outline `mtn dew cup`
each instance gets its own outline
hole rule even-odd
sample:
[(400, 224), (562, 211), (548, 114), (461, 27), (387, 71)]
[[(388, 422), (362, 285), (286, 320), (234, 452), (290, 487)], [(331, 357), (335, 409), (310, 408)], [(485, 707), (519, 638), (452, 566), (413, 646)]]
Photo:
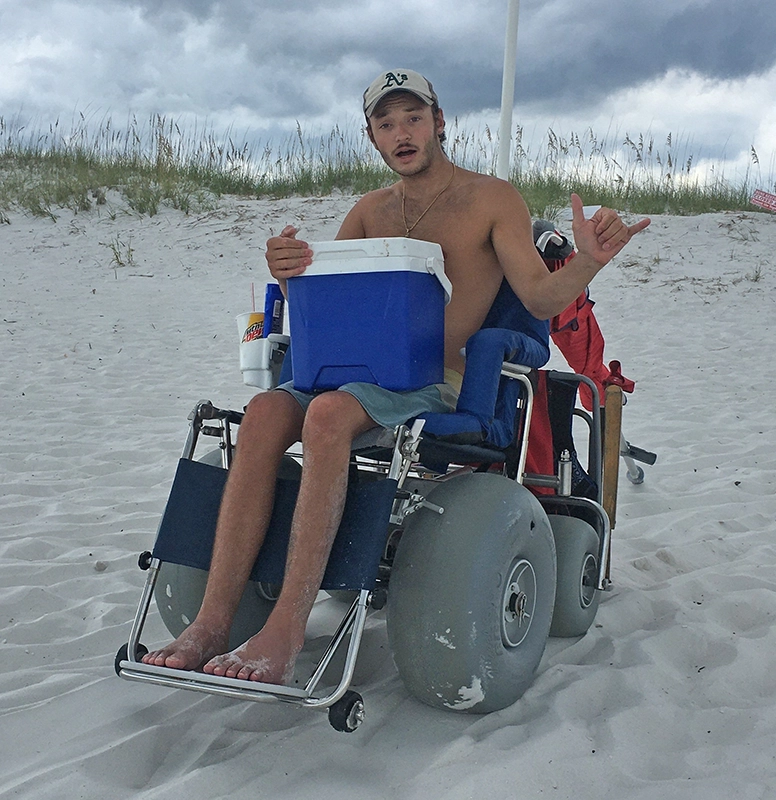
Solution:
[(238, 315), (236, 320), (238, 329), (240, 366), (244, 384), (264, 389), (273, 388), (282, 359), (277, 358), (278, 341), (288, 338), (282, 336), (284, 312), (284, 298), (277, 284), (270, 284), (266, 287), (264, 310), (247, 312)]
[(247, 343), (258, 339), (263, 338), (264, 324), (264, 312), (249, 312), (251, 313), (238, 315), (238, 326), (241, 330), (241, 343)]

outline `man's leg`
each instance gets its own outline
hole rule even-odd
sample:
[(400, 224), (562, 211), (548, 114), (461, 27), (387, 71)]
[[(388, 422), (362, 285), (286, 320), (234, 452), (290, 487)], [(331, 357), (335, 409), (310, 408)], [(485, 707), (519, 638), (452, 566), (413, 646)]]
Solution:
[(304, 413), (298, 402), (286, 392), (278, 391), (257, 395), (249, 404), (238, 433), (238, 443), (221, 504), (207, 585), (201, 608), (194, 622), (171, 644), (143, 657), (142, 662), (179, 669), (196, 669), (214, 656), (227, 650), (232, 621), (265, 535), (272, 512), (277, 471), (280, 462), (287, 449), (300, 438)]
[(343, 512), (347, 487), (351, 444), (354, 437), (376, 425), (353, 395), (334, 391), (317, 396), (309, 406), (302, 431), (304, 457), (302, 480), (293, 520), (284, 582), (280, 596), (263, 629), (246, 643), (230, 653), (213, 658), (203, 669), (210, 674), (273, 683), (288, 683), (291, 679), (296, 658), (303, 645), (306, 624), (322, 580), (328, 558)]

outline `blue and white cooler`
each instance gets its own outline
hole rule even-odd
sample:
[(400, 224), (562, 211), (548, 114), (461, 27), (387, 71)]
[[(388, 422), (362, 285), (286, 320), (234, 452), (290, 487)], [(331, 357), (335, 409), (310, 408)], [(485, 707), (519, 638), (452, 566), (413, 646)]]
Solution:
[(288, 303), (294, 387), (300, 391), (314, 392), (337, 388), (348, 382), (372, 383), (393, 391), (408, 391), (444, 381), (444, 311), (453, 289), (445, 273), (441, 247), (435, 243), (406, 238), (379, 238), (310, 243), (314, 259), (304, 273), (288, 280)]

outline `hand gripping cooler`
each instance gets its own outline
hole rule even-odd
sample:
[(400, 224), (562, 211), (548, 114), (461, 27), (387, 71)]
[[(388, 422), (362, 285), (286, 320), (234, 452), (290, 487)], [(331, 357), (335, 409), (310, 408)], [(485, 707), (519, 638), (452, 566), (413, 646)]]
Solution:
[(313, 392), (336, 388), (350, 382), (372, 383), (393, 391), (408, 391), (444, 381), (444, 309), (453, 289), (445, 274), (441, 248), (438, 244), (406, 238), (381, 238), (312, 243), (313, 261), (303, 274), (288, 280), (288, 302), (294, 387), (300, 391)]

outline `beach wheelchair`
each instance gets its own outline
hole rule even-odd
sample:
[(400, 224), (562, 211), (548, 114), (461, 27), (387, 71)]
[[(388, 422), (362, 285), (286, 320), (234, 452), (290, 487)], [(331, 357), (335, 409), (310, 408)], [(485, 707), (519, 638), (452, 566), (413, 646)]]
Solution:
[[(483, 714), (512, 705), (531, 684), (549, 636), (582, 636), (593, 622), (603, 592), (609, 587), (609, 558), (621, 448), (622, 391), (618, 385), (608, 386), (603, 409), (595, 381), (577, 373), (539, 370), (549, 357), (547, 345), (523, 333), (526, 312), (505, 281), (483, 326), (467, 343), (467, 365), (456, 413), (424, 415), (393, 430), (375, 428), (353, 442), (347, 500), (321, 588), (342, 604), (342, 616), (308, 676), (286, 687), (142, 664), (141, 634), (153, 599), (169, 632), (177, 637), (195, 617), (204, 592), (220, 500), (243, 413), (199, 401), (190, 415), (188, 434), (153, 549), (139, 557), (147, 578), (128, 639), (116, 655), (115, 668), (121, 678), (253, 701), (279, 701), (327, 711), (336, 730), (353, 732), (364, 718), (364, 698), (350, 687), (369, 611), (385, 608), (388, 641), (399, 675), (410, 694), (433, 707)], [(278, 596), (304, 455), (289, 450), (278, 474), (272, 521), (232, 626), (230, 648), (239, 645), (262, 628)], [(582, 384), (594, 399), (590, 412), (576, 408), (577, 389)], [(572, 437), (579, 424), (586, 435), (583, 467)], [(217, 448), (197, 448), (208, 439), (217, 443)], [(624, 453), (630, 462), (646, 451)]]

